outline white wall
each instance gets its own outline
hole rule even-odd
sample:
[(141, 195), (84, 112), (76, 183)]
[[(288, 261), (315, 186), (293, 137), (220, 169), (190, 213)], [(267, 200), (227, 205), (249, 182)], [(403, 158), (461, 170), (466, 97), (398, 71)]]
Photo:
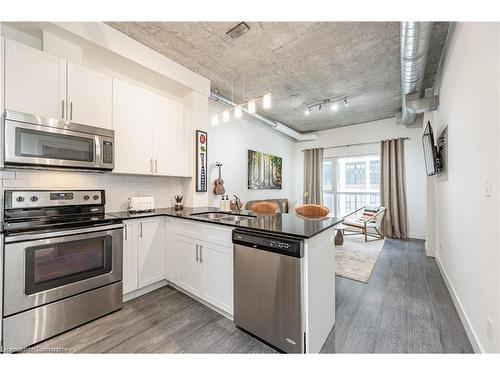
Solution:
[[(0, 172), (0, 182), (3, 189), (81, 189), (104, 189), (106, 194), (106, 204), (105, 208), (107, 212), (125, 211), (128, 206), (128, 198), (134, 196), (154, 196), (156, 207), (173, 207), (173, 194), (182, 194), (182, 179), (171, 177), (134, 176), (116, 175), (99, 173), (45, 171), (14, 171), (6, 170)], [(0, 198), (0, 205), (2, 207), (3, 191)]]
[[(449, 44), (442, 77), (439, 108), (432, 116), (435, 135), (448, 125), (447, 159), (446, 172), (435, 178), (436, 243), (436, 256), (473, 345), (477, 351), (500, 352), (500, 266), (499, 243), (499, 162), (500, 52), (500, 29), (498, 23), (458, 23)], [(487, 317), (493, 320), (494, 337), (490, 340), (487, 335)], [(491, 180), (491, 197), (485, 196), (484, 185), (486, 177)]]
[[(221, 122), (216, 126), (211, 125), (209, 120), (212, 114), (216, 113), (225, 107), (210, 102), (209, 107), (208, 143), (209, 179), (209, 192), (213, 187), (213, 182), (218, 176), (218, 170), (215, 166), (216, 161), (222, 163), (222, 176), (227, 194), (232, 198), (233, 194), (237, 194), (244, 203), (250, 200), (273, 198), (288, 198), (292, 204), (297, 198), (295, 192), (295, 181), (298, 176), (294, 176), (295, 168), (295, 142), (290, 138), (257, 121), (246, 118), (238, 119), (231, 117), (231, 121), (226, 123)], [(272, 154), (283, 158), (283, 168), (282, 175), (283, 181), (281, 190), (248, 190), (247, 185), (247, 157), (249, 149)], [(210, 192), (210, 204), (218, 205), (219, 197)]]
[[(319, 138), (315, 141), (296, 143), (296, 154), (297, 162), (295, 175), (299, 176), (296, 181), (296, 190), (300, 196), (303, 189), (303, 161), (302, 150), (307, 148), (335, 146), (340, 145), (381, 141), (379, 140), (401, 137), (409, 137), (405, 144), (406, 177), (409, 237), (414, 238), (424, 239), (426, 234), (426, 191), (425, 168), (422, 149), (422, 126), (412, 126), (398, 125), (395, 117), (381, 120), (317, 132)], [(363, 154), (379, 152), (380, 148), (378, 144), (346, 148), (324, 149), (324, 157)]]

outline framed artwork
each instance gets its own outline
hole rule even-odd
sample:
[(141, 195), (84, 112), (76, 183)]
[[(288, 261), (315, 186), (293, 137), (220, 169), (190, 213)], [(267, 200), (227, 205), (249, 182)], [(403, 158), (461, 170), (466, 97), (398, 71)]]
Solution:
[(280, 157), (252, 150), (248, 150), (248, 189), (282, 189), (282, 158)]
[(207, 132), (199, 130), (196, 130), (196, 192), (206, 192), (207, 190)]

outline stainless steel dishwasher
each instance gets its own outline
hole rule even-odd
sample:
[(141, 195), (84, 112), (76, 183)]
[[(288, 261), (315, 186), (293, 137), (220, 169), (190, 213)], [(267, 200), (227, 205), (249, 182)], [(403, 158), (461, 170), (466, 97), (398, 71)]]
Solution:
[(272, 234), (265, 234), (235, 229), (233, 233), (234, 255), (234, 321), (237, 326), (263, 340), (275, 347), (287, 353), (304, 353), (304, 339), (305, 331), (304, 326), (302, 289), (303, 285), (302, 274), (303, 241), (297, 238), (279, 236)]

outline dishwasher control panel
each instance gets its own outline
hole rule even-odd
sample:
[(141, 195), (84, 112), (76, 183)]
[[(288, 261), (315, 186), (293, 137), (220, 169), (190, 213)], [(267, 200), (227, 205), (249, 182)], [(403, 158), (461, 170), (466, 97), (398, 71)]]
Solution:
[(303, 240), (297, 238), (280, 236), (279, 235), (260, 233), (256, 232), (252, 233), (240, 230), (233, 230), (233, 244), (237, 244), (252, 248), (257, 249), (279, 253), (285, 255), (296, 257), (303, 257)]

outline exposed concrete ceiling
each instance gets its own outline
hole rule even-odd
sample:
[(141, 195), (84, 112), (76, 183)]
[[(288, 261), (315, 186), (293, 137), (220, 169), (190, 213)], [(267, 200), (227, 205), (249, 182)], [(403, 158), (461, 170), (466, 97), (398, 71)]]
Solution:
[[(237, 39), (232, 39), (225, 33), (238, 23), (220, 22), (110, 22), (109, 25), (168, 57), (211, 80), (213, 89), (219, 89), (220, 93), (236, 102), (241, 102), (272, 91), (273, 106), (268, 110), (258, 109), (260, 113), (285, 124), (300, 132), (314, 131), (391, 117), (401, 110), (399, 22), (299, 22), (247, 22), (251, 30)], [(435, 23), (433, 38), (424, 81), (424, 89), (432, 85), (447, 34), (447, 23)], [(334, 112), (328, 109), (305, 116), (304, 112), (307, 105), (322, 99), (348, 95), (350, 107)]]

